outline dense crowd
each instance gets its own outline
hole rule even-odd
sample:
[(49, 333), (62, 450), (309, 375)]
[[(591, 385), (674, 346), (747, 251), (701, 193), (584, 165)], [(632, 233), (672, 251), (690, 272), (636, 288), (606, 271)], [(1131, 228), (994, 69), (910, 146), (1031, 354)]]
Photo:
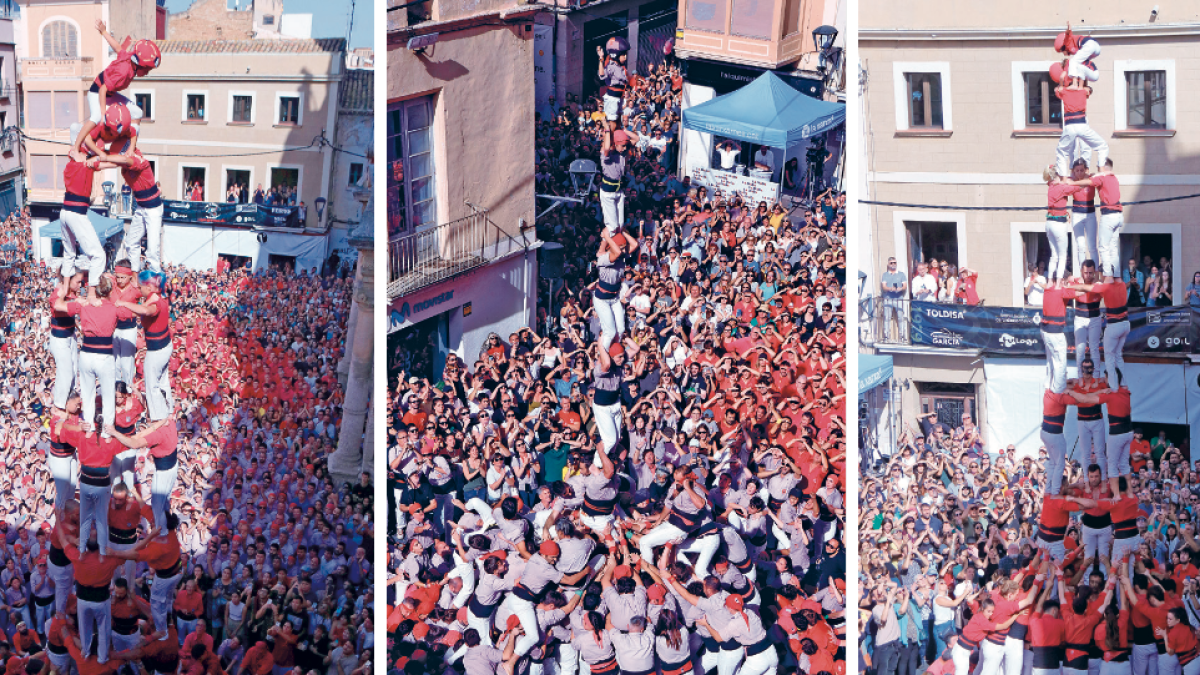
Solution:
[[(0, 443), (5, 474), (0, 480), (0, 554), (5, 595), (0, 602), (0, 657), (8, 672), (39, 667), (48, 660), (56, 672), (111, 673), (126, 663), (156, 673), (364, 675), (372, 671), (372, 494), (365, 475), (360, 484), (333, 485), (325, 463), (336, 442), (343, 395), (335, 373), (351, 301), (352, 271), (325, 277), (279, 269), (254, 273), (241, 269), (219, 274), (166, 266), (162, 293), (169, 301), (172, 350), (169, 370), (172, 410), (160, 423), (147, 420), (143, 382), (147, 339), (139, 335), (134, 379), (117, 386), (115, 427), (83, 424), (78, 393), (71, 393), (64, 414), (55, 410), (52, 390), (58, 375), (49, 351), (52, 293), (61, 282), (56, 270), (25, 261), (5, 292), (6, 324), (0, 349)], [(89, 495), (88, 457), (118, 440), (138, 450), (124, 473), (116, 469), (101, 526), (80, 525), (81, 505), (48, 466), (73, 440), (84, 461), (80, 498)], [(178, 476), (165, 504), (151, 500), (163, 465), (158, 450), (161, 436), (174, 437)]]
[[(715, 193), (672, 175), (678, 142), (681, 81), (677, 67), (663, 65), (629, 79), (623, 93), (565, 105), (537, 123), (537, 178), (539, 194), (571, 194), (570, 162), (613, 150), (612, 111), (621, 109), (629, 141), (624, 152), (624, 223), (615, 235), (603, 227), (612, 212), (595, 193), (539, 222), (539, 236), (565, 246), (565, 273), (536, 326), (489, 338), (478, 354), (450, 355), (440, 373), (420, 336), (401, 342), (389, 358), (389, 663), (394, 672), (415, 675), (438, 673), (706, 673), (837, 675), (844, 672), (845, 264), (844, 196), (829, 192), (807, 210)], [(619, 257), (624, 271), (608, 270)]]

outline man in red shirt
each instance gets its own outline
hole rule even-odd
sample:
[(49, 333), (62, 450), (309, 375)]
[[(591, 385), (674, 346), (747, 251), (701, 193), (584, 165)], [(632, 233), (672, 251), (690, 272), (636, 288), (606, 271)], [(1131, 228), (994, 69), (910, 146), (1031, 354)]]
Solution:
[(1094, 187), (1098, 189), (1101, 202), (1101, 213), (1098, 223), (1097, 247), (1101, 260), (1101, 274), (1107, 277), (1119, 276), (1118, 266), (1120, 253), (1119, 236), (1123, 223), (1119, 181), (1113, 173), (1114, 164), (1111, 158), (1104, 158), (1100, 164), (1100, 170), (1094, 175), (1069, 182), (1080, 187)]
[(1049, 490), (1044, 498), (1035, 545), (1049, 553), (1055, 562), (1061, 563), (1065, 555), (1064, 539), (1071, 512), (1094, 508), (1098, 502), (1071, 494), (1072, 490), (1068, 488), (1067, 493), (1060, 497), (1053, 496)]
[(151, 589), (150, 601), (155, 630), (161, 634), (160, 640), (166, 640), (169, 634), (167, 617), (173, 603), (174, 592), (182, 577), (184, 568), (179, 540), (176, 531), (179, 521), (175, 515), (168, 512), (160, 521), (156, 513), (157, 528), (151, 536), (140, 541), (133, 551), (113, 551), (113, 557), (147, 563), (155, 572), (155, 579)]
[[(1056, 394), (1061, 394), (1066, 388), (1067, 351), (1066, 330), (1066, 307), (1064, 301), (1064, 293), (1069, 292), (1062, 286), (1062, 277), (1052, 278), (1044, 290), (1041, 329), (1047, 364), (1047, 378), (1043, 387)], [(1064, 245), (1062, 251), (1061, 263), (1065, 267), (1066, 249), (1064, 232)]]
[(1075, 400), (1067, 393), (1056, 393), (1049, 389), (1045, 389), (1043, 397), (1043, 421), (1041, 429), (1041, 439), (1048, 456), (1045, 469), (1047, 476), (1046, 495), (1057, 495), (1061, 492), (1067, 449), (1064, 432), (1067, 406), (1076, 404)]
[[(1127, 287), (1115, 271), (1111, 272), (1105, 270), (1102, 283), (1082, 284), (1068, 284), (1068, 288), (1083, 293), (1099, 294), (1103, 301), (1106, 321), (1103, 334), (1104, 356), (1107, 380), (1111, 389), (1119, 386), (1118, 378), (1124, 365), (1123, 348), (1130, 331), (1127, 303), (1128, 299)], [(1101, 237), (1102, 247), (1105, 241), (1103, 231)], [(1113, 264), (1116, 258), (1114, 253)]]
[[(119, 558), (101, 555), (99, 542), (93, 537), (86, 541), (86, 551), (81, 551), (76, 542), (69, 541), (64, 531), (59, 530), (59, 543), (73, 564), (80, 627), (85, 659), (90, 652), (93, 634), (99, 637), (97, 656), (100, 663), (108, 662), (111, 633), (111, 609), (110, 586), (116, 569), (123, 564)], [(72, 653), (77, 663), (81, 661), (80, 657)]]
[[(122, 447), (113, 440), (95, 431), (67, 430), (62, 429), (64, 421), (61, 417), (55, 427), (58, 434), (77, 449), (80, 468), (79, 481), (80, 523), (79, 539), (86, 541), (91, 537), (92, 527), (94, 522), (100, 558), (107, 556), (109, 539), (108, 524), (108, 505), (111, 487), (111, 462)], [(75, 576), (78, 580), (78, 569)]]
[[(1080, 405), (1091, 405), (1102, 404), (1107, 407), (1108, 419), (1108, 432), (1106, 444), (1106, 452), (1108, 467), (1108, 478), (1115, 493), (1117, 489), (1115, 483), (1116, 478), (1130, 475), (1130, 451), (1133, 434), (1131, 415), (1131, 391), (1121, 384), (1116, 390), (1109, 389), (1085, 394), (1074, 391), (1069, 392)], [(1122, 377), (1118, 374), (1118, 384)]]
[[(143, 517), (143, 505), (125, 483), (119, 481), (113, 489), (109, 499), (107, 515), (109, 550), (131, 550), (137, 545), (137, 529)], [(133, 584), (135, 567), (132, 561), (127, 561), (122, 575), (127, 582)]]
[[(1089, 285), (1095, 283), (1098, 279), (1096, 263), (1090, 258), (1081, 262), (1078, 268), (1080, 273), (1070, 279), (1066, 298), (1074, 301), (1075, 307), (1074, 331), (1076, 348), (1075, 353), (1077, 367), (1081, 366), (1083, 360), (1090, 358), (1096, 364), (1101, 363), (1100, 347), (1103, 333), (1103, 322), (1101, 316), (1101, 297), (1098, 293), (1084, 292), (1073, 290), (1075, 284)], [(1075, 241), (1080, 241), (1078, 233)], [(1075, 216), (1080, 216), (1076, 210)]]
[(101, 123), (103, 111), (109, 104), (124, 104), (128, 109), (135, 126), (143, 116), (143, 111), (126, 97), (118, 93), (126, 89), (137, 76), (144, 76), (161, 63), (161, 53), (157, 45), (151, 40), (138, 40), (130, 49), (131, 36), (119, 43), (107, 30), (103, 21), (97, 21), (96, 27), (117, 57), (94, 79), (87, 95), (89, 115), (75, 139), (70, 155), (80, 156), (82, 139)]
[(1072, 32), (1068, 23), (1067, 30), (1057, 35), (1055, 41), (1055, 50), (1068, 58), (1066, 77), (1077, 80), (1081, 84), (1083, 80), (1094, 82), (1098, 80), (1099, 72), (1093, 60), (1101, 54), (1099, 42), (1091, 36), (1077, 36)]
[[(1094, 268), (1099, 259), (1097, 247), (1097, 220), (1095, 202), (1095, 188), (1088, 186), (1081, 189), (1072, 196), (1072, 220), (1074, 237), (1075, 271), (1081, 271), (1085, 261), (1091, 260)], [(1081, 157), (1074, 160), (1071, 166), (1071, 180), (1086, 179), (1089, 168), (1089, 161)]]
[(1087, 101), (1092, 92), (1090, 86), (1075, 82), (1070, 84), (1060, 83), (1054, 94), (1062, 101), (1063, 113), (1063, 127), (1056, 153), (1056, 166), (1060, 176), (1067, 176), (1071, 164), (1072, 156), (1077, 146), (1077, 141), (1081, 141), (1084, 146), (1080, 158), (1085, 162), (1085, 166), (1089, 165), (1092, 150), (1097, 151), (1097, 165), (1103, 165), (1107, 158), (1109, 149), (1102, 137), (1090, 127), (1086, 119)]
[(152, 505), (155, 524), (165, 523), (169, 506), (169, 498), (175, 484), (178, 470), (177, 461), (178, 430), (174, 414), (170, 414), (165, 418), (151, 424), (137, 435), (130, 437), (120, 433), (110, 425), (106, 431), (127, 448), (148, 448), (154, 460), (155, 469), (152, 485)]

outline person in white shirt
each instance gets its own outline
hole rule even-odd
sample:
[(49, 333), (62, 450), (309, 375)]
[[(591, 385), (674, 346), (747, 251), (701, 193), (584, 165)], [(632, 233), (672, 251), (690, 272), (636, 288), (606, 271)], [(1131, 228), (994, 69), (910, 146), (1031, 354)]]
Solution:
[(936, 280), (929, 272), (928, 263), (922, 262), (917, 265), (917, 272), (913, 277), (911, 285), (912, 293), (912, 299), (916, 301), (929, 302), (934, 302), (937, 296), (938, 288)]
[(720, 164), (721, 169), (727, 171), (732, 171), (741, 152), (741, 146), (733, 140), (727, 140), (717, 145), (716, 150), (721, 159)]
[(770, 146), (760, 146), (754, 156), (754, 165), (759, 169), (771, 171), (773, 176), (775, 170), (774, 155)]
[(1042, 265), (1039, 263), (1029, 265), (1029, 267), (1024, 289), (1027, 305), (1040, 308), (1043, 304), (1043, 294), (1047, 281), (1046, 277), (1042, 274)]

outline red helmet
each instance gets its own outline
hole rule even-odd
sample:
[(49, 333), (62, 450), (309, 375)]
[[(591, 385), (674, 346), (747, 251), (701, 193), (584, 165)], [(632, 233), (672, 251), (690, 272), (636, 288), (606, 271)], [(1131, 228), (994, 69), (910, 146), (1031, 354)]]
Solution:
[(114, 137), (121, 136), (132, 127), (132, 118), (128, 108), (123, 104), (115, 103), (109, 105), (105, 111), (104, 120), (104, 126), (105, 130)]
[(161, 59), (161, 52), (158, 46), (152, 41), (143, 39), (136, 42), (133, 48), (131, 58), (132, 63), (139, 67), (150, 69), (156, 68), (160, 65)]
[(1063, 83), (1065, 76), (1065, 71), (1061, 63), (1056, 62), (1051, 65), (1049, 69), (1049, 75), (1053, 82), (1060, 84)]

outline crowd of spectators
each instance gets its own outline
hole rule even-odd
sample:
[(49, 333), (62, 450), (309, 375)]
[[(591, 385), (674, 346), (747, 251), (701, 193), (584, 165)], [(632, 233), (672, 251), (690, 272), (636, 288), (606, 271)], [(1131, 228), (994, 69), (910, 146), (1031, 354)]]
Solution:
[[(566, 264), (553, 297), (544, 283), (537, 325), (489, 338), (478, 354), (448, 356), (443, 370), (435, 372), (433, 337), (415, 332), (394, 342), (389, 362), (389, 666), (404, 675), (534, 673), (687, 672), (720, 668), (757, 674), (773, 656), (779, 674), (833, 675), (844, 672), (845, 323), (845, 195), (829, 191), (809, 208), (747, 202), (674, 176), (682, 82), (677, 68), (666, 63), (631, 79), (623, 101), (625, 126), (639, 133), (625, 169), (625, 231), (640, 240), (640, 249), (625, 269), (619, 298), (626, 314), (619, 442), (604, 447), (593, 406), (599, 367), (615, 358), (599, 350), (600, 326), (592, 302), (603, 213), (595, 192), (539, 221), (539, 237), (564, 245)], [(537, 123), (537, 193), (572, 194), (568, 167), (575, 158), (597, 158), (606, 121), (599, 101), (568, 102)], [(669, 521), (676, 536), (660, 536)]]
[[(363, 675), (370, 674), (373, 648), (373, 507), (369, 476), (335, 486), (326, 465), (337, 440), (343, 395), (336, 373), (351, 303), (352, 269), (325, 276), (276, 268), (255, 273), (242, 268), (218, 273), (166, 267), (174, 345), (170, 369), (178, 431), (178, 477), (169, 508), (177, 518), (184, 579), (173, 596), (169, 636), (178, 638), (171, 650), (159, 646), (146, 600), (157, 576), (144, 562), (136, 563), (127, 587), (144, 634), (136, 649), (109, 652), (108, 664), (99, 664), (95, 645), (72, 645), (78, 671), (92, 674), (140, 660), (145, 672), (221, 675)], [(12, 673), (31, 655), (37, 664), (65, 647), (53, 603), (43, 612), (43, 599), (57, 590), (46, 572), (46, 557), (56, 532), (55, 486), (47, 467), (55, 363), (48, 352), (49, 299), (58, 274), (41, 263), (22, 260), (5, 293), (5, 322), (0, 337), (0, 467), (0, 558), (6, 595), (0, 601), (0, 658)], [(149, 457), (138, 458), (133, 499), (148, 503), (153, 470)], [(143, 519), (138, 529), (143, 543), (159, 527)], [(140, 399), (140, 379), (128, 387)], [(28, 220), (16, 223), (28, 237)], [(147, 420), (134, 414), (139, 431)], [(140, 374), (143, 348), (136, 359)], [(77, 606), (72, 595), (67, 612)]]

